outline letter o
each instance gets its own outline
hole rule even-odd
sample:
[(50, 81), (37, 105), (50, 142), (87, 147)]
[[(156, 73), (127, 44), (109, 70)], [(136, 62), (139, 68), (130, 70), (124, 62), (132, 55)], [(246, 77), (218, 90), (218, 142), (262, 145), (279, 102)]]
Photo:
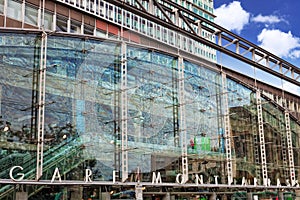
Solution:
[[(176, 178), (176, 182), (180, 184), (184, 184), (186, 180), (185, 179), (183, 175), (181, 174), (177, 174)], [(181, 182), (179, 179), (181, 176)]]

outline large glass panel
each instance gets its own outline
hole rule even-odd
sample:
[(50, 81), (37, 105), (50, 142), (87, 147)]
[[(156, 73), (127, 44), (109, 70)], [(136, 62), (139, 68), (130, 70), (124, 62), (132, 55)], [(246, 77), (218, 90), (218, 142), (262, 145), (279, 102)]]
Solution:
[(228, 102), (230, 113), (230, 125), (231, 131), (230, 136), (233, 155), (232, 156), (234, 168), (234, 177), (237, 183), (241, 185), (243, 177), (250, 183), (248, 184), (254, 184), (254, 177), (261, 181), (261, 171), (259, 143), (258, 134), (257, 111), (256, 96), (254, 92), (242, 85), (230, 79), (227, 79), (228, 91)]
[[(257, 178), (259, 184), (263, 184), (262, 180), (261, 151), (261, 145), (264, 145), (267, 170), (267, 174), (270, 181), (271, 185), (277, 185), (278, 181), (285, 186), (287, 180), (291, 181), (290, 164), (293, 162), (296, 170), (296, 179), (298, 179), (299, 165), (299, 160), (297, 150), (299, 146), (299, 136), (296, 134), (299, 129), (299, 125), (290, 117), (291, 124), (286, 124), (287, 121), (284, 109), (268, 98), (263, 96), (261, 99), (262, 101), (262, 127), (264, 138), (264, 143), (261, 143), (261, 139), (259, 135), (258, 110), (255, 93), (235, 81), (229, 80), (228, 83), (228, 87), (234, 92), (228, 93), (230, 110), (231, 129), (233, 141), (233, 150), (234, 148), (233, 160), (236, 170), (234, 174), (237, 183), (241, 184), (243, 177), (249, 180), (252, 185), (253, 183), (253, 177)], [(294, 162), (289, 158), (288, 136), (287, 138), (288, 131), (287, 127), (291, 127), (292, 145)]]
[(62, 16), (57, 16), (56, 23), (56, 31), (62, 32), (66, 32), (68, 31), (67, 27), (67, 23), (68, 19)]
[(72, 33), (76, 33), (80, 34), (81, 32), (81, 23), (77, 21), (71, 20), (70, 32)]
[(220, 74), (201, 66), (186, 62), (184, 63), (185, 70), (185, 74), (184, 78), (185, 82), (185, 102), (184, 102), (186, 113), (186, 124), (189, 167), (189, 173), (191, 178), (193, 174), (202, 174), (205, 183), (214, 183), (214, 176), (222, 177), (222, 163), (224, 163), (224, 150), (222, 144), (222, 140), (220, 139), (223, 125), (221, 120), (222, 118), (222, 110), (220, 110), (221, 102), (220, 94), (221, 89), (220, 80)]
[[(22, 166), (27, 173), (25, 173), (25, 179), (35, 179), (36, 152), (36, 145), (37, 143), (34, 124), (35, 118), (36, 105), (34, 104), (36, 85), (36, 80), (34, 74), (39, 62), (39, 36), (29, 34), (25, 35), (21, 35), (10, 33), (0, 33), (0, 65), (1, 69), (0, 80), (0, 150), (0, 179), (9, 179), (9, 170), (14, 166)], [(0, 194), (12, 194), (14, 187), (7, 185), (0, 188)], [(13, 176), (18, 177), (16, 174), (21, 171), (18, 169), (14, 171)]]
[[(52, 37), (48, 39), (47, 60), (48, 69), (46, 89), (46, 114), (45, 121), (46, 133), (45, 137), (47, 141), (48, 151), (55, 151), (55, 155), (50, 158), (45, 158), (45, 163), (55, 162), (61, 173), (68, 179), (83, 180), (84, 176), (82, 168), (88, 168), (92, 170), (93, 174), (93, 180), (112, 180), (112, 172), (115, 168), (114, 155), (115, 145), (114, 141), (117, 133), (116, 121), (118, 117), (115, 112), (119, 104), (114, 96), (118, 94), (118, 90), (119, 78), (118, 73), (119, 63), (117, 62), (119, 54), (119, 48), (117, 44), (98, 41), (89, 41), (73, 38)], [(53, 173), (53, 167), (43, 173), (48, 174)], [(62, 158), (65, 162), (61, 162)]]
[(179, 147), (175, 145), (178, 134), (178, 113), (177, 84), (176, 80), (177, 74), (177, 59), (173, 57), (144, 49), (135, 48), (129, 47), (127, 59), (128, 61), (128, 91), (128, 137), (130, 149), (128, 152), (129, 156), (129, 166), (130, 178), (134, 177), (138, 169), (142, 174), (141, 181), (151, 181), (152, 171), (161, 172), (163, 181), (174, 181), (176, 173), (182, 171), (178, 163), (180, 159), (180, 151)]

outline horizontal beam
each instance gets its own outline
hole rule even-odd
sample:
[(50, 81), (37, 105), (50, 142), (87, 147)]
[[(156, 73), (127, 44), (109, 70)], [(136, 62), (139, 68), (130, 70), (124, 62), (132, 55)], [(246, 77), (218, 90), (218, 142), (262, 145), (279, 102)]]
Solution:
[(0, 184), (13, 185), (45, 185), (49, 186), (53, 185), (66, 186), (72, 186), (76, 185), (87, 186), (104, 185), (117, 186), (134, 186), (157, 187), (164, 187), (187, 188), (215, 188), (242, 189), (281, 189), (286, 190), (295, 189), (299, 190), (300, 188), (299, 186), (279, 186), (273, 185), (269, 186), (257, 185), (238, 185), (216, 184), (194, 184), (190, 183), (186, 184), (174, 183), (162, 183), (140, 182), (121, 182), (103, 181), (99, 181), (87, 182), (83, 181), (67, 180), (57, 181), (51, 182), (51, 180), (38, 180), (40, 181), (30, 180), (14, 181), (10, 179), (0, 179)]
[[(215, 43), (204, 38), (198, 35), (193, 31), (189, 31), (182, 28), (167, 20), (161, 19), (157, 16), (153, 15), (149, 12), (145, 12), (144, 9), (139, 8), (131, 5), (123, 1), (113, 0), (107, 0), (107, 1), (128, 11), (138, 15), (167, 28), (187, 36), (194, 40), (230, 56), (250, 65), (257, 68), (269, 73), (277, 77), (281, 78), (294, 84), (300, 86), (300, 82), (295, 77), (295, 73), (300, 75), (300, 69), (297, 67), (260, 47), (241, 37), (214, 23), (181, 6), (175, 3), (170, 0), (160, 0), (161, 8), (165, 7), (167, 11), (166, 5), (169, 5), (181, 12), (181, 16), (189, 15), (188, 21), (192, 23), (191, 18), (198, 19), (194, 21), (195, 25), (200, 21), (202, 25), (201, 28), (213, 34), (218, 34), (217, 37), (222, 37), (220, 38), (227, 41), (230, 43), (238, 43), (239, 48), (242, 48), (247, 51), (250, 49), (252, 50), (248, 51), (261, 58), (266, 59), (267, 62), (271, 62), (275, 64), (280, 68), (284, 68), (292, 73), (282, 73), (282, 70), (278, 71), (274, 70), (274, 67), (270, 68), (268, 64), (262, 64), (252, 59), (250, 59), (244, 54), (240, 54), (235, 51), (230, 50), (227, 46), (223, 46)], [(187, 16), (186, 18), (181, 20), (187, 21)], [(290, 74), (294, 74), (291, 76), (287, 76)]]

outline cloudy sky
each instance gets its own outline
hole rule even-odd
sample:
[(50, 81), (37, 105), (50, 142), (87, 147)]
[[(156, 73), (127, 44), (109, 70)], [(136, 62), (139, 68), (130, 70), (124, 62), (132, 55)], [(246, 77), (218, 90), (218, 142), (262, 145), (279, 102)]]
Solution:
[[(214, 14), (216, 15), (215, 22), (216, 23), (250, 41), (255, 44), (264, 48), (274, 54), (286, 60), (300, 68), (300, 11), (299, 13), (300, 5), (300, 0), (284, 0), (286, 1), (278, 0), (214, 0)], [(296, 86), (294, 89), (300, 91)]]

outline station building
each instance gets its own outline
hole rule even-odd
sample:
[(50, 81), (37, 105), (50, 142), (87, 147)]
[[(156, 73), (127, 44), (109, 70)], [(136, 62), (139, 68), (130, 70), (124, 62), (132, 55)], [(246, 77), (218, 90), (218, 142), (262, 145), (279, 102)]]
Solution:
[[(69, 199), (73, 200), (102, 199), (273, 199), (297, 199), (299, 172), (299, 97), (230, 69), (217, 63), (217, 50), (213, 45), (217, 39), (220, 46), (220, 31), (213, 27), (213, 2), (209, 0), (187, 1), (146, 1), (60, 0), (56, 1), (48, 0), (1, 0), (0, 5), (0, 68), (0, 129), (0, 199)], [(285, 74), (298, 74), (296, 69)], [(198, 37), (209, 41), (202, 44)], [(187, 30), (194, 35), (185, 34), (182, 30)], [(178, 31), (171, 29), (172, 22)], [(229, 44), (238, 44), (234, 39)], [(291, 81), (297, 85), (297, 78)], [(163, 25), (164, 19), (169, 24)], [(259, 55), (264, 51), (259, 49)], [(281, 79), (287, 78), (282, 74)]]

